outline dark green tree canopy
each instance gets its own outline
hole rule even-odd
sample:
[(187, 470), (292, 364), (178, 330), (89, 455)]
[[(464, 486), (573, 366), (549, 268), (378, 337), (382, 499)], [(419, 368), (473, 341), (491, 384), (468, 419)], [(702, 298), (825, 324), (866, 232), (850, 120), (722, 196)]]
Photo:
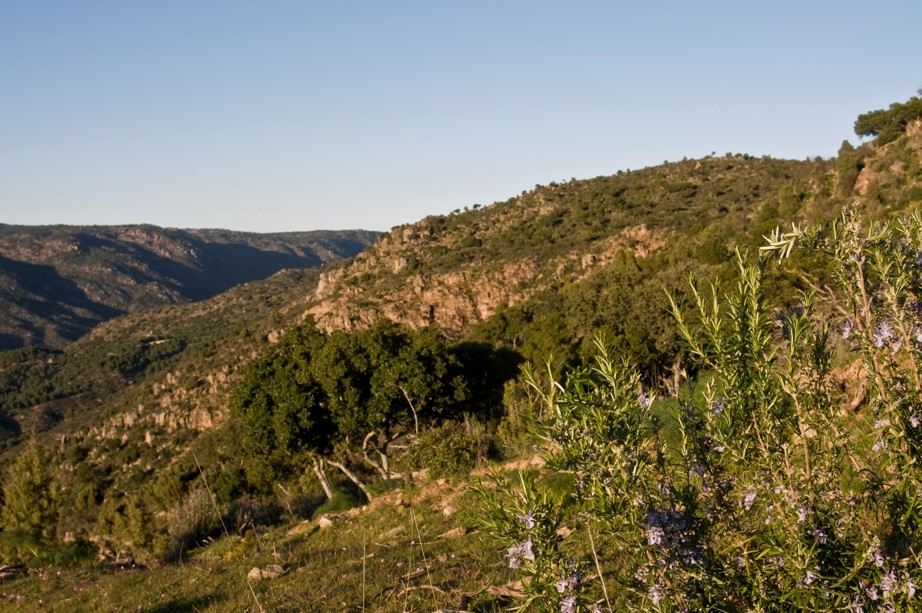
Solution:
[(450, 416), (469, 397), (460, 362), (450, 350), (444, 336), (437, 328), (430, 327), (408, 332), (400, 329), (390, 321), (382, 319), (367, 330), (352, 334), (341, 332), (333, 333), (314, 363), (314, 373), (327, 392), (330, 410), (342, 437), (354, 444), (373, 431), (379, 431), (387, 438), (402, 431), (410, 431), (423, 424), (433, 423)]
[(876, 137), (878, 143), (885, 144), (896, 139), (905, 131), (906, 127), (911, 121), (922, 118), (922, 98), (914, 97), (904, 103), (894, 103), (886, 110), (881, 109), (868, 112), (858, 116), (854, 126), (855, 133), (860, 136), (871, 137)]
[(335, 436), (335, 428), (327, 407), (326, 396), (322, 386), (313, 376), (311, 365), (313, 356), (323, 345), (324, 337), (309, 324), (290, 331), (264, 355), (248, 364), (231, 396), (231, 410), (244, 424), (241, 446), (248, 459), (247, 466), (248, 479), (256, 486), (265, 485), (281, 475), (289, 473), (308, 455), (323, 455), (329, 451)]
[[(310, 322), (286, 333), (278, 343), (246, 367), (231, 396), (232, 413), (244, 424), (240, 445), (247, 459), (247, 478), (254, 486), (263, 487), (305, 465), (345, 453), (358, 452), (386, 478), (391, 478), (388, 466), (388, 445), (404, 434), (418, 434), (420, 430), (470, 413), (489, 418), (501, 405), (503, 384), (517, 373), (518, 361), (505, 353), (501, 355), (487, 345), (467, 344), (451, 348), (439, 328), (429, 327), (409, 332), (382, 318), (367, 330), (354, 333), (337, 332), (325, 337)], [(368, 452), (373, 449), (381, 459), (375, 461)]]

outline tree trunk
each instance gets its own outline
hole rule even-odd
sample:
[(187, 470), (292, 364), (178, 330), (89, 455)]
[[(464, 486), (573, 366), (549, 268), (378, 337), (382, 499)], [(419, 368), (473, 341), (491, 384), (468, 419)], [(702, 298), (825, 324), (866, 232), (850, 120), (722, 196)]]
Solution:
[(353, 473), (340, 462), (329, 460), (329, 464), (337, 468), (359, 488), (367, 498), (368, 502), (372, 502), (373, 498), (363, 482)]
[(376, 439), (378, 432), (373, 430), (367, 434), (363, 442), (362, 448), (362, 452), (364, 460), (379, 473), (384, 480), (399, 479), (403, 478), (403, 473), (391, 473), (389, 466), (389, 457), (387, 451), (389, 444), (402, 434), (394, 435), (386, 440), (383, 446), (379, 446), (376, 440), (373, 448), (378, 454), (380, 458), (380, 462), (373, 460), (368, 452), (369, 443), (372, 439)]
[(324, 460), (321, 458), (312, 457), (313, 469), (321, 485), (328, 500), (333, 499), (333, 494), (327, 477), (323, 469)]
[[(377, 436), (377, 431), (371, 431), (366, 436), (363, 442), (362, 449), (363, 458), (368, 464), (381, 474), (383, 479), (387, 480), (388, 478), (386, 467), (372, 459), (368, 452), (368, 445), (371, 440)], [(377, 443), (376, 441), (373, 449), (378, 450)]]
[(402, 393), (407, 402), (412, 413), (413, 418), (414, 422), (414, 427), (415, 435), (418, 436), (419, 434), (419, 426), (417, 413), (413, 403), (411, 400), (409, 395), (403, 387), (399, 386), (398, 388)]

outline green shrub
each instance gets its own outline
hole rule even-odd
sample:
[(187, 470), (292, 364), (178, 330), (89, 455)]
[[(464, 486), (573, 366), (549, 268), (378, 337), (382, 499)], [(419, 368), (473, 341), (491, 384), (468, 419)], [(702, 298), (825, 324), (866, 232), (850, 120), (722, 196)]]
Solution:
[(184, 552), (200, 544), (204, 539), (217, 533), (223, 527), (223, 521), (217, 510), (214, 500), (210, 491), (204, 487), (197, 487), (189, 492), (178, 507), (170, 513), (167, 531), (167, 551), (163, 552), (167, 559), (181, 559)]
[(277, 501), (267, 498), (248, 496), (242, 496), (235, 499), (229, 506), (225, 515), (225, 524), (228, 530), (242, 534), (246, 529), (258, 526), (270, 525), (278, 522), (282, 514), (282, 508)]
[(3, 504), (0, 520), (5, 530), (18, 530), (42, 540), (49, 541), (55, 537), (59, 512), (60, 487), (53, 469), (55, 463), (52, 454), (32, 438), (10, 467), (3, 483)]
[(314, 510), (312, 519), (317, 519), (323, 515), (330, 513), (338, 513), (363, 505), (365, 501), (358, 495), (350, 489), (343, 487), (339, 487), (334, 490), (332, 498), (326, 501)]
[(483, 426), (476, 422), (468, 421), (463, 423), (449, 422), (422, 432), (406, 451), (403, 459), (407, 466), (415, 470), (428, 469), (432, 477), (452, 477), (465, 476), (474, 468), (488, 458), (492, 448), (492, 440), (487, 434)]

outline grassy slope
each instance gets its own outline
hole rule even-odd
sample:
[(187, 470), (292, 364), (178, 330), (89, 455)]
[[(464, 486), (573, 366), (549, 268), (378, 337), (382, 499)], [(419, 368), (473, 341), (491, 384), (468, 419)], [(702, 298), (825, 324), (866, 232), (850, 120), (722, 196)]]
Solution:
[[(334, 525), (321, 529), (316, 521), (298, 521), (270, 529), (248, 530), (186, 553), (180, 563), (137, 568), (131, 564), (38, 570), (29, 576), (0, 584), (0, 601), (11, 610), (32, 611), (310, 611), (395, 611), (455, 608), (468, 596), (470, 610), (497, 611), (502, 601), (486, 590), (515, 579), (506, 566), (502, 550), (479, 530), (470, 511), (476, 507), (475, 496), (464, 483), (427, 482), (382, 496), (369, 506), (337, 514)], [(252, 568), (280, 564), (287, 572), (278, 578), (249, 582), (246, 576)], [(448, 507), (467, 510), (448, 515), (443, 512)]]

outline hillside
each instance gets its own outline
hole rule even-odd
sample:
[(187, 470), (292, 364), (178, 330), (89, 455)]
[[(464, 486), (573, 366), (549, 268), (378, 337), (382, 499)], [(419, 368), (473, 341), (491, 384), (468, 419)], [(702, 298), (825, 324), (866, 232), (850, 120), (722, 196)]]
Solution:
[(103, 322), (116, 316), (162, 305), (204, 300), (242, 283), (264, 278), (286, 268), (304, 268), (328, 264), (343, 258), (351, 257), (375, 241), (377, 233), (362, 231), (330, 232), (326, 231), (259, 234), (213, 230), (162, 229), (154, 226), (30, 227), (0, 225), (0, 349), (35, 346), (59, 349)]
[(396, 228), (349, 264), (325, 270), (315, 294), (307, 298), (305, 311), (313, 316), (322, 330), (345, 329), (366, 326), (381, 316), (412, 327), (434, 323), (456, 337), (493, 315), (500, 307), (518, 304), (544, 291), (581, 280), (611, 264), (618, 254), (629, 253), (642, 259), (686, 236), (695, 236), (691, 250), (717, 249), (716, 258), (721, 261), (732, 245), (714, 242), (744, 236), (758, 221), (764, 207), (773, 205), (784, 191), (792, 199), (804, 198), (809, 193), (816, 164), (737, 155), (677, 162), (612, 176), (544, 185), (505, 201), (448, 216), (429, 217), (416, 224)]
[[(678, 284), (683, 273), (694, 268), (705, 274), (725, 265), (735, 244), (756, 245), (778, 220), (778, 208), (801, 216), (824, 207), (829, 198), (816, 189), (830, 171), (829, 162), (799, 162), (733, 155), (672, 163), (608, 177), (541, 186), (512, 199), (459, 214), (427, 218), (416, 224), (396, 228), (354, 259), (295, 277), (288, 272), (194, 304), (148, 309), (114, 318), (60, 352), (25, 350), (5, 354), (3, 407), (14, 431), (29, 431), (36, 424), (54, 424), (52, 431), (78, 440), (88, 433), (61, 415), (80, 415), (82, 424), (96, 424), (85, 446), (98, 447), (102, 438), (128, 441), (140, 436), (138, 423), (168, 424), (163, 437), (173, 437), (175, 427), (220, 423), (227, 414), (226, 397), (236, 369), (285, 330), (312, 316), (321, 331), (365, 329), (381, 316), (413, 328), (435, 323), (453, 339), (471, 338), (515, 349), (528, 359), (542, 360), (541, 351), (564, 357), (602, 325), (645, 322), (651, 329), (665, 319), (662, 284)], [(616, 329), (613, 340), (648, 346), (658, 360), (676, 341), (648, 328), (638, 340), (634, 329)], [(650, 296), (658, 311), (637, 300), (624, 300), (625, 294)], [(98, 424), (98, 414), (113, 416)]]
[[(395, 228), (353, 259), (307, 270), (286, 270), (194, 302), (163, 305), (136, 311), (114, 301), (108, 308), (125, 310), (64, 347), (26, 347), (0, 352), (0, 436), (7, 458), (13, 458), (31, 432), (52, 445), (60, 467), (61, 497), (74, 511), (60, 517), (55, 529), (112, 561), (123, 551), (156, 565), (190, 545), (196, 569), (217, 567), (224, 576), (211, 580), (211, 594), (195, 596), (193, 587), (172, 602), (146, 593), (148, 604), (171, 602), (181, 608), (250, 606), (238, 576), (247, 560), (284, 555), (302, 572), (336, 548), (330, 535), (309, 527), (271, 530), (272, 543), (286, 548), (283, 555), (247, 537), (207, 540), (229, 530), (210, 520), (197, 525), (188, 514), (210, 515), (217, 504), (233, 531), (259, 539), (262, 528), (284, 516), (288, 522), (355, 503), (362, 495), (344, 478), (333, 478), (337, 493), (327, 505), (302, 450), (274, 450), (296, 469), (260, 483), (248, 472), (244, 427), (231, 405), (243, 378), (265, 384), (264, 409), (270, 412), (280, 382), (301, 385), (295, 405), (323, 410), (355, 390), (340, 391), (338, 399), (312, 378), (311, 360), (322, 361), (298, 343), (319, 337), (347, 357), (381, 317), (418, 331), (434, 324), (455, 353), (498, 351), (536, 364), (552, 358), (554, 373), (586, 363), (594, 333), (603, 331), (617, 355), (639, 365), (642, 388), (675, 396), (689, 357), (669, 313), (666, 288), (683, 300), (688, 274), (704, 279), (734, 279), (733, 250), (754, 252), (775, 227), (793, 223), (824, 224), (857, 199), (864, 221), (917, 210), (922, 202), (922, 123), (914, 121), (890, 142), (845, 147), (834, 160), (779, 160), (736, 153), (683, 161), (591, 179), (549, 183), (507, 200)], [(497, 418), (460, 411), (462, 426), (433, 419), (424, 459), (431, 464), (462, 453), (448, 443), (480, 453), (476, 460), (515, 460), (534, 453), (523, 432), (535, 395), (521, 379), (490, 380)], [(467, 518), (445, 520), (444, 502), (420, 496), (426, 507), (427, 527), (401, 520), (420, 540), (439, 537), (438, 554), (488, 565), (489, 554), (500, 559), (477, 576), (487, 583), (510, 579), (501, 552), (467, 538), (447, 545), (441, 535), (459, 527), (463, 537), (473, 528)], [(764, 287), (773, 305), (797, 310), (800, 289), (833, 295), (828, 264), (797, 253), (786, 266), (767, 269)], [(353, 435), (339, 437), (322, 452), (372, 482), (377, 477), (366, 463), (369, 453)], [(393, 516), (379, 507), (362, 523), (384, 559)], [(281, 611), (329, 604), (312, 598), (292, 599), (262, 587), (251, 594), (260, 610), (262, 598)], [(443, 605), (480, 589), (442, 577), (447, 597), (419, 600)], [(377, 480), (368, 494), (408, 510), (401, 495), (387, 492), (402, 483)], [(395, 454), (396, 470), (410, 473), (418, 467), (410, 444), (405, 455)], [(424, 554), (411, 532), (391, 554)], [(272, 426), (287, 434), (298, 429), (280, 409)], [(378, 601), (401, 580), (409, 593), (411, 576), (376, 585)], [(389, 391), (405, 397), (415, 420), (417, 411), (406, 389), (397, 384)], [(365, 584), (351, 590), (348, 605), (359, 608)], [(171, 288), (195, 285), (190, 278), (174, 273)], [(181, 248), (172, 256), (188, 262), (181, 271), (198, 270)], [(89, 313), (93, 309), (76, 299), (70, 313)], [(854, 382), (836, 381), (835, 394), (844, 394)], [(348, 361), (330, 358), (324, 366), (329, 372)], [(502, 596), (476, 610), (496, 610)], [(104, 294), (82, 293), (97, 306)], [(246, 249), (283, 249), (276, 242)], [(366, 545), (350, 539), (351, 554)], [(400, 610), (400, 603), (388, 601), (382, 609)], [(297, 574), (279, 582), (293, 587)], [(827, 305), (830, 322), (840, 316)], [(308, 407), (304, 398), (322, 398)]]

